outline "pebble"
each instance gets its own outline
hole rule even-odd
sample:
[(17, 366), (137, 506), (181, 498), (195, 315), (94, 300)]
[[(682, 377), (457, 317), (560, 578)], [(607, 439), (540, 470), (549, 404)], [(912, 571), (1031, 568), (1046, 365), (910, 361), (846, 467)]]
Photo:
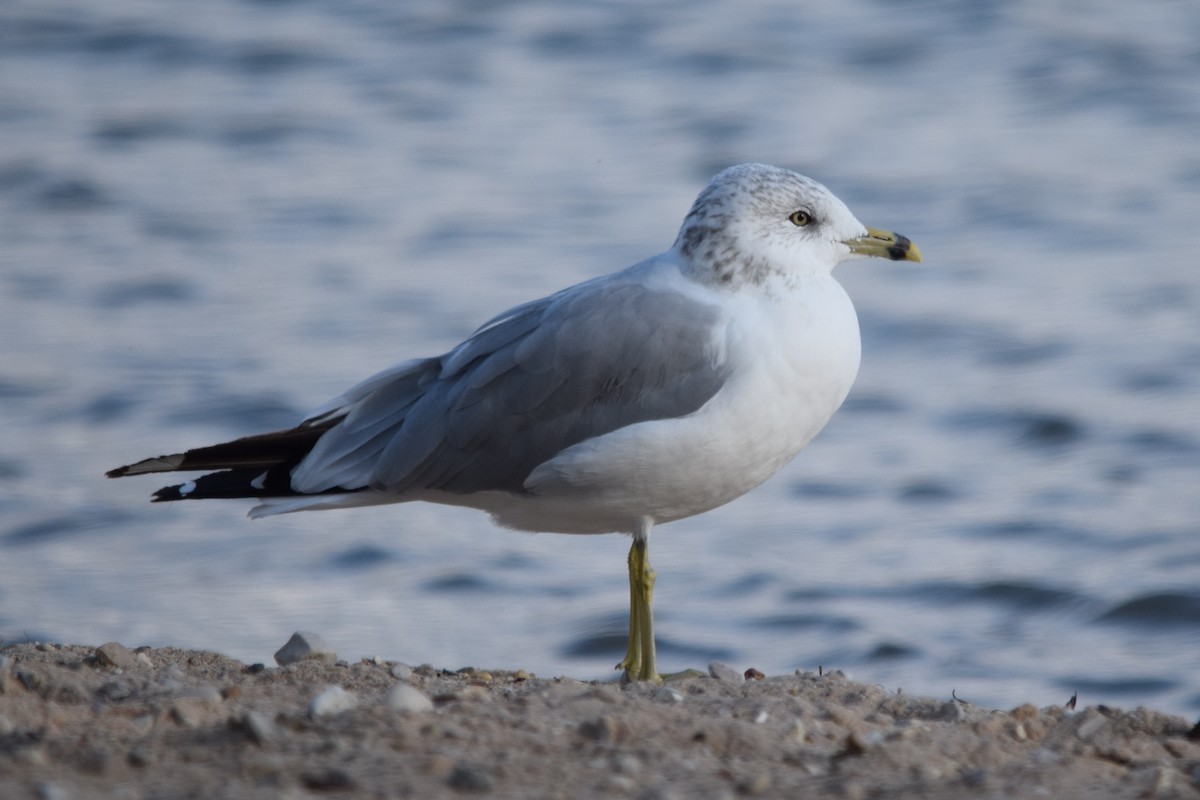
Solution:
[(765, 773), (761, 773), (744, 779), (738, 782), (737, 787), (739, 794), (750, 796), (758, 796), (766, 793), (771, 788), (771, 779), (769, 774)]
[(129, 765), (136, 768), (143, 768), (148, 766), (153, 763), (153, 756), (151, 751), (145, 748), (135, 747), (126, 753), (126, 760)]
[(468, 685), (437, 695), (434, 699), (434, 703), (441, 704), (452, 702), (480, 702), (489, 700), (490, 696), (489, 692), (481, 686), (473, 685)]
[(1039, 766), (1047, 766), (1061, 763), (1063, 759), (1062, 756), (1047, 747), (1041, 747), (1032, 754), (1033, 763)]
[(127, 648), (116, 642), (109, 642), (98, 647), (94, 652), (97, 661), (103, 665), (126, 669), (134, 668), (139, 662), (134, 653)]
[(443, 778), (448, 777), (454, 768), (454, 762), (447, 756), (438, 754), (431, 757), (426, 764), (425, 771), (430, 775), (434, 777)]
[(275, 661), (281, 666), (289, 665), (307, 659), (318, 659), (332, 663), (337, 660), (336, 653), (324, 643), (318, 635), (312, 633), (296, 631), (284, 646), (274, 654)]
[(618, 754), (615, 759), (612, 766), (615, 772), (628, 775), (635, 774), (641, 770), (642, 764), (639, 758), (631, 754)]
[(219, 691), (212, 687), (196, 687), (191, 689), (184, 690), (173, 702), (169, 712), (172, 720), (183, 727), (194, 728), (207, 724), (214, 715), (221, 702), (221, 696)]
[(658, 689), (653, 696), (653, 699), (658, 702), (672, 704), (684, 702), (684, 694), (673, 688), (664, 686)]
[(155, 714), (145, 713), (131, 718), (129, 722), (130, 731), (137, 736), (146, 736), (153, 730), (157, 719)]
[(1091, 741), (1103, 726), (1107, 724), (1108, 720), (1106, 717), (1090, 708), (1084, 715), (1084, 717), (1076, 729), (1076, 736), (1082, 741), (1087, 742)]
[(393, 710), (418, 713), (430, 711), (434, 708), (432, 701), (416, 688), (403, 683), (399, 683), (391, 687), (386, 696), (386, 705)]
[(241, 729), (247, 732), (252, 740), (261, 745), (279, 739), (282, 732), (278, 725), (266, 714), (256, 711), (247, 711), (238, 722)]
[(609, 716), (602, 716), (595, 719), (582, 722), (578, 728), (579, 734), (585, 738), (599, 742), (615, 742), (619, 735), (619, 724)]
[(412, 678), (414, 672), (412, 667), (406, 664), (400, 663), (396, 663), (390, 667), (390, 674), (398, 680), (406, 681)]
[(1023, 720), (1037, 718), (1039, 715), (1037, 708), (1031, 704), (1025, 704), (1012, 710), (1011, 716), (1018, 720)]
[(935, 715), (935, 719), (952, 722), (960, 721), (966, 718), (967, 714), (967, 708), (966, 704), (952, 700), (942, 704)]
[(206, 710), (197, 706), (193, 701), (178, 701), (172, 704), (169, 713), (170, 717), (176, 724), (186, 728), (196, 728), (202, 725), (207, 715)]
[(215, 686), (203, 685), (202, 686), (188, 687), (179, 692), (178, 698), (183, 699), (191, 699), (204, 702), (213, 705), (219, 705), (223, 699), (222, 693)]
[(613, 775), (608, 777), (604, 788), (607, 793), (614, 794), (630, 794), (637, 788), (637, 784), (634, 779), (626, 775)]
[(353, 789), (355, 785), (353, 780), (348, 773), (335, 767), (327, 767), (308, 770), (303, 773), (301, 780), (305, 787), (317, 791), (343, 791)]
[(668, 785), (660, 785), (646, 788), (636, 796), (637, 800), (681, 800), (681, 795)]
[(65, 788), (49, 782), (45, 782), (37, 785), (36, 789), (38, 800), (67, 800), (70, 796)]
[(342, 713), (356, 708), (358, 704), (358, 698), (352, 693), (336, 685), (330, 685), (315, 696), (309, 703), (308, 712), (310, 716), (315, 717), (327, 716)]
[(1161, 766), (1147, 766), (1133, 771), (1129, 774), (1129, 778), (1135, 785), (1139, 785), (1143, 789), (1138, 797), (1149, 798), (1178, 795), (1173, 789), (1175, 775), (1183, 776), (1172, 768)]
[(461, 792), (483, 793), (492, 791), (493, 783), (491, 778), (483, 768), (468, 764), (458, 764), (453, 769), (447, 779), (447, 784), (452, 788)]
[(848, 735), (844, 741), (843, 748), (839, 754), (842, 757), (851, 757), (860, 756), (868, 752), (880, 743), (874, 737), (857, 732), (853, 732)]
[(744, 676), (732, 667), (720, 661), (714, 661), (708, 665), (708, 671), (710, 676), (720, 681), (736, 683), (744, 682)]

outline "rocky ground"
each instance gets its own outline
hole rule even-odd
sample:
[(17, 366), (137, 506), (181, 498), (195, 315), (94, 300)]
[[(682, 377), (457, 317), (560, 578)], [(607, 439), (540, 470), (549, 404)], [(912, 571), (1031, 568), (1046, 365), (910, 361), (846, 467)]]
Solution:
[(841, 672), (764, 677), (713, 664), (709, 675), (672, 679), (663, 686), (587, 682), (500, 670), (443, 671), (374, 660), (340, 662), (313, 637), (299, 638), (278, 654), (283, 666), (246, 665), (211, 652), (23, 643), (0, 648), (0, 798), (378, 798), (483, 796), (503, 798), (957, 798), (1200, 798), (1200, 724), (1147, 710), (1036, 708), (989, 710), (958, 701), (917, 698), (850, 681)]

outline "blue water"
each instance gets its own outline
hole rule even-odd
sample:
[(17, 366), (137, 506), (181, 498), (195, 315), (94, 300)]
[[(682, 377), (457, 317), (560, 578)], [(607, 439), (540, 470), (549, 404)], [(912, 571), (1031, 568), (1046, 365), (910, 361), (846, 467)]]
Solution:
[(653, 545), (662, 668), (702, 667), (713, 657), (774, 673), (825, 666), (889, 687), (1003, 707), (1081, 701), (1195, 714), (1200, 704), (1200, 286), (1196, 229), (1200, 203), (1200, 11), (1185, 3), (1003, 3), (736, 3), (235, 2), (155, 3), (0, 3), (0, 574), (0, 637), (203, 647), (262, 662), (297, 628), (318, 631), (342, 654), (602, 678), (622, 654), (627, 608), (623, 537), (533, 536), (498, 530), (475, 511), (414, 505), (246, 521), (246, 503), (147, 504), (158, 480), (105, 481), (104, 470), (139, 458), (286, 425), (364, 376), (404, 358), (441, 352), (497, 311), (665, 249), (698, 189), (722, 166), (751, 159), (790, 166), (826, 182), (867, 224), (902, 231), (921, 245), (926, 266), (855, 262), (839, 270), (863, 320), (864, 366), (847, 406), (803, 455), (760, 490), (718, 511), (657, 529)]

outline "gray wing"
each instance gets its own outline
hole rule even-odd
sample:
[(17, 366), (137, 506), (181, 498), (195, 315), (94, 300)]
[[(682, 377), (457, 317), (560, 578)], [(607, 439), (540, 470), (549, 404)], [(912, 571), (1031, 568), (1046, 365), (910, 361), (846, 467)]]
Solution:
[(638, 422), (686, 416), (702, 407), (722, 386), (728, 374), (717, 329), (723, 317), (718, 309), (674, 293), (649, 289), (637, 282), (608, 280), (589, 282), (517, 308), (493, 320), (444, 357), (404, 364), (368, 380), (339, 399), (347, 403), (326, 413), (347, 416), (325, 434), (292, 474), (292, 488), (305, 493), (332, 489), (369, 487), (398, 493), (423, 489), (465, 493), (494, 490), (520, 492), (529, 472), (569, 446)]

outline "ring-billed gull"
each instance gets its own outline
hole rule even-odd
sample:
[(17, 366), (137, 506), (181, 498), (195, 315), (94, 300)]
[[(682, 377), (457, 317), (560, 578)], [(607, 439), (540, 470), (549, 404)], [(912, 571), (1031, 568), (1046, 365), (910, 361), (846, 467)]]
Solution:
[(657, 680), (651, 605), (654, 578), (646, 549), (652, 527), (719, 507), (753, 489), (789, 461), (819, 432), (847, 396), (859, 368), (860, 340), (855, 308), (831, 272), (840, 261), (869, 256), (920, 262), (920, 251), (904, 236), (866, 227), (823, 185), (791, 171), (760, 164), (743, 164), (721, 171), (697, 197), (671, 249), (628, 268), (512, 309), (494, 318), (443, 356), (407, 361), (369, 378), (317, 410), (296, 427), (146, 460), (108, 472), (111, 477), (161, 472), (220, 470), (158, 491), (153, 499), (259, 498), (249, 516), (420, 500), (483, 509), (501, 526), (531, 531), (632, 534), (628, 559), (631, 601), (628, 652), (618, 666), (630, 680)]

